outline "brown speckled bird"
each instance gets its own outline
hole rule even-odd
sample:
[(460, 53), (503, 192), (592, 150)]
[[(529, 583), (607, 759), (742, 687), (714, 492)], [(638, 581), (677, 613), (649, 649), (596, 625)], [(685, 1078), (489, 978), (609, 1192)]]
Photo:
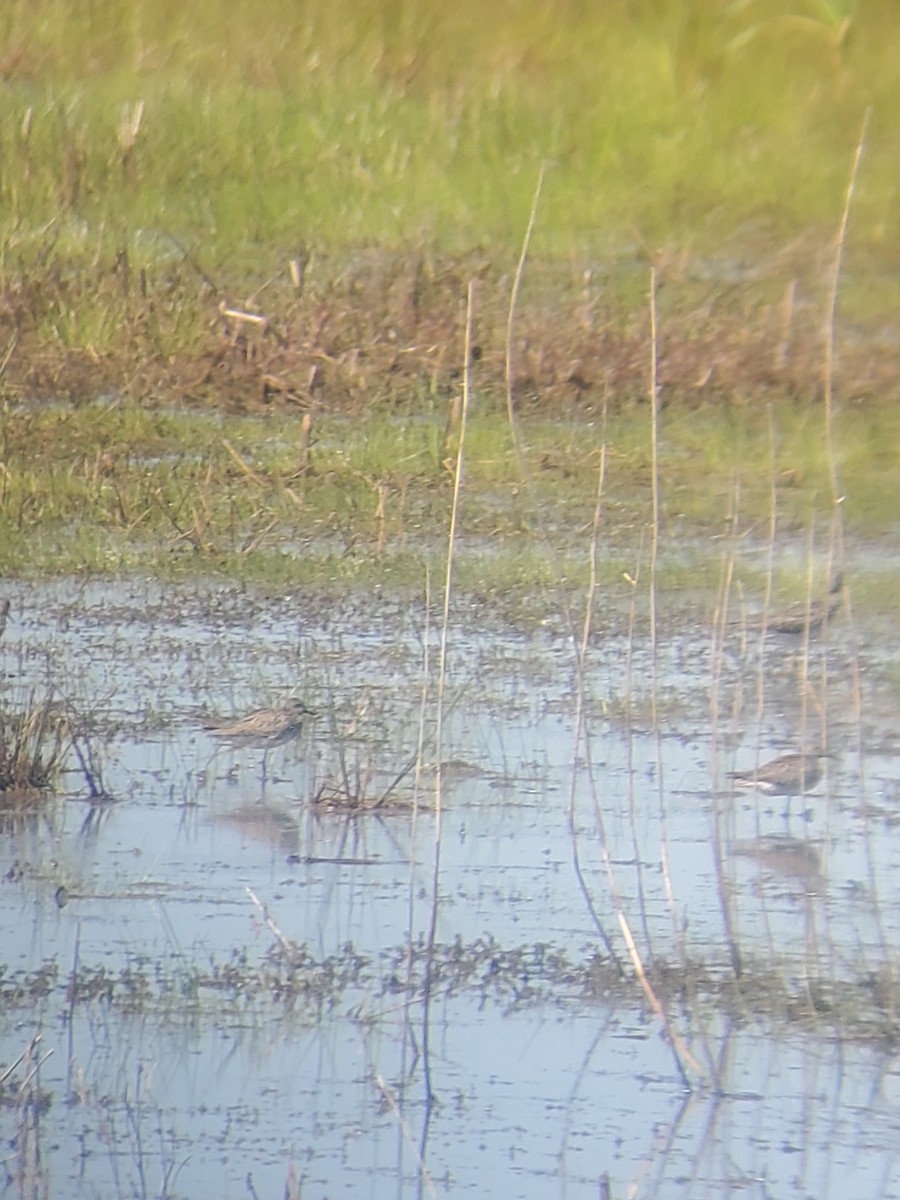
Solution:
[(282, 706), (256, 710), (240, 718), (229, 720), (218, 720), (207, 723), (206, 727), (211, 736), (221, 739), (236, 747), (253, 747), (267, 750), (298, 736), (301, 731), (304, 717), (314, 715), (314, 710), (309, 708), (299, 698), (291, 698)]
[(732, 772), (728, 775), (738, 787), (755, 789), (767, 794), (792, 795), (805, 793), (813, 789), (820, 781), (823, 771), (822, 762), (831, 755), (818, 752), (803, 752), (789, 754), (760, 765), (753, 770)]

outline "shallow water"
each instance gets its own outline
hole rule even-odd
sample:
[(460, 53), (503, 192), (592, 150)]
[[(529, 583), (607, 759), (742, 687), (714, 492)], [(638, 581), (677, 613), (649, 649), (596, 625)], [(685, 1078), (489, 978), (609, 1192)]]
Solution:
[[(6, 980), (29, 980), (28, 996), (6, 1003), (0, 1062), (12, 1063), (39, 1032), (41, 1106), (14, 1103), (23, 1065), (2, 1092), (7, 1195), (280, 1196), (300, 1180), (304, 1196), (470, 1194), (595, 1196), (605, 1174), (613, 1196), (636, 1195), (900, 1195), (896, 1145), (900, 1081), (888, 1041), (846, 1038), (839, 1019), (826, 1029), (749, 1005), (743, 1014), (687, 994), (669, 1014), (697, 1066), (692, 1097), (631, 969), (615, 897), (643, 960), (728, 971), (732, 946), (802, 996), (805, 979), (855, 980), (892, 962), (900, 945), (900, 921), (891, 886), (900, 866), (895, 666), (882, 641), (885, 617), (870, 615), (851, 641), (832, 635), (810, 647), (731, 634), (718, 655), (704, 595), (665, 598), (655, 659), (641, 614), (629, 638), (630, 590), (607, 598), (585, 662), (585, 737), (579, 735), (575, 651), (555, 620), (517, 631), (470, 604), (454, 616), (450, 635), (438, 818), (431, 745), (375, 812), (316, 802), (326, 782), (375, 800), (417, 754), (421, 711), (433, 731), (438, 635), (418, 605), (387, 597), (334, 604), (208, 585), (60, 582), (9, 587), (12, 613), (0, 650), (9, 700), (51, 687), (76, 713), (110, 803), (92, 804), (74, 763), (63, 796), (30, 819), (8, 820), (0, 848)], [(734, 793), (725, 776), (816, 734), (824, 711), (834, 757), (816, 794), (792, 799)], [(296, 741), (262, 753), (216, 747), (202, 719), (275, 702), (296, 691), (321, 711)], [(309, 956), (308, 987), (287, 995), (276, 955), (283, 938)], [(422, 1002), (423, 945), (435, 911), (438, 950), (430, 1005)], [(93, 998), (66, 994), (71, 973), (93, 981)], [(418, 947), (412, 1001), (405, 987), (408, 946)], [(623, 981), (609, 970), (608, 947), (627, 970)], [(56, 968), (42, 991), (33, 981), (45, 965)]]

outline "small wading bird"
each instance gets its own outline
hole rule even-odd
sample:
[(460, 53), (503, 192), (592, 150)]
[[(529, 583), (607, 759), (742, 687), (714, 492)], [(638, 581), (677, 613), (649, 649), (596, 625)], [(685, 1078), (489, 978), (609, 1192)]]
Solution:
[(260, 748), (270, 748), (297, 736), (301, 731), (304, 716), (314, 716), (314, 710), (308, 708), (303, 701), (297, 698), (290, 698), (283, 706), (256, 710), (240, 718), (228, 721), (218, 720), (208, 722), (206, 727), (211, 736), (223, 739), (236, 747), (249, 746)]
[(263, 750), (263, 778), (265, 778), (266, 757), (269, 750), (300, 735), (304, 717), (315, 715), (315, 710), (308, 708), (300, 698), (290, 698), (283, 706), (259, 709), (234, 720), (219, 720), (206, 723), (205, 727), (211, 736), (229, 744), (235, 748), (254, 748)]
[(757, 624), (760, 628), (764, 624), (767, 629), (775, 633), (788, 634), (803, 634), (808, 630), (810, 634), (817, 633), (836, 611), (840, 603), (840, 595), (843, 585), (843, 576), (839, 574), (832, 583), (827, 594), (824, 598), (808, 602), (799, 602), (771, 615), (768, 619), (759, 618)]
[(756, 789), (766, 794), (791, 796), (808, 792), (819, 783), (823, 773), (822, 762), (831, 755), (817, 752), (789, 754), (758, 766), (754, 770), (732, 772), (728, 775), (738, 787)]

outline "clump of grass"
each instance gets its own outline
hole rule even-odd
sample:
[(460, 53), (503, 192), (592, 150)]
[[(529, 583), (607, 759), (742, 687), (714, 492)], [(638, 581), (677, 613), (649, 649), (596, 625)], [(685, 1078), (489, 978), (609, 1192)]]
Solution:
[(26, 701), (20, 713), (0, 713), (0, 807), (8, 810), (27, 808), (36, 804), (58, 777), (71, 746), (71, 735), (67, 716), (50, 697), (38, 700), (32, 695)]
[(408, 807), (411, 801), (405, 790), (422, 769), (419, 750), (406, 756), (393, 757), (391, 766), (386, 768), (372, 760), (368, 753), (362, 756), (353, 752), (360, 726), (366, 723), (368, 703), (364, 702), (347, 720), (340, 721), (333, 709), (329, 714), (333, 756), (321, 780), (317, 782), (311, 796), (313, 806), (322, 811), (337, 811), (353, 817), (368, 812), (384, 812), (392, 809)]

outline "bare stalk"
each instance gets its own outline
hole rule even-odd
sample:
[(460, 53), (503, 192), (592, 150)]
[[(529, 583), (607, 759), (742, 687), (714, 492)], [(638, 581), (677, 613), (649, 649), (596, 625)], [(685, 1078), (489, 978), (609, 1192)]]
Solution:
[(642, 570), (644, 543), (644, 534), (641, 530), (637, 561), (633, 575), (627, 577), (631, 587), (624, 672), (625, 686), (625, 727), (629, 825), (633, 850), (633, 859), (635, 870), (635, 883), (646, 952), (652, 956), (653, 948), (643, 878), (643, 860), (636, 818), (634, 782), (635, 778), (634, 749), (635, 730), (633, 716), (635, 631), (637, 612), (637, 599)]
[(675, 1029), (670, 1025), (664, 1008), (653, 990), (645, 971), (624, 914), (620, 911), (618, 915), (621, 930), (634, 968), (646, 997), (657, 1016), (662, 1028), (670, 1043), (682, 1079), (689, 1091), (693, 1090), (691, 1078), (688, 1072), (688, 1067), (694, 1074), (695, 1079), (702, 1079), (703, 1075), (701, 1066), (691, 1054), (683, 1040)]
[(676, 940), (681, 941), (670, 870), (666, 820), (664, 770), (657, 707), (658, 684), (657, 667), (656, 585), (660, 524), (660, 500), (658, 438), (659, 398), (658, 375), (658, 329), (656, 299), (657, 284), (655, 266), (651, 266), (649, 299), (651, 328), (651, 369), (650, 374), (652, 489), (652, 530), (650, 580), (651, 691), (651, 703), (656, 755), (656, 778), (659, 805), (661, 834), (660, 855), (664, 886)]
[(440, 834), (443, 718), (447, 660), (449, 622), (455, 549), (458, 526), (468, 412), (470, 400), (472, 335), (474, 292), (474, 283), (470, 280), (467, 291), (467, 296), (464, 353), (463, 396), (459, 440), (456, 458), (447, 557), (440, 642), (437, 687), (436, 740), (438, 757), (436, 791), (436, 837)]
[[(607, 461), (606, 422), (607, 410), (604, 402), (603, 425), (603, 440), (600, 453), (596, 499), (590, 545), (589, 582), (580, 644), (576, 645), (575, 661), (576, 667), (576, 762), (579, 749), (583, 743), (585, 764), (594, 805), (594, 814), (610, 890), (618, 908), (620, 900), (613, 873), (612, 860), (596, 785), (593, 775), (590, 733), (585, 714), (585, 694), (584, 671), (592, 621), (593, 603), (597, 585), (597, 559), (599, 535), (603, 511), (602, 505)], [(577, 773), (573, 769), (569, 801), (569, 820), (572, 843), (573, 869), (585, 902), (609, 957), (615, 964), (620, 975), (624, 975), (624, 968), (594, 904), (582, 866), (578, 846), (575, 818), (576, 785)]]
[(520, 288), (534, 227), (545, 174), (545, 164), (542, 164), (535, 189), (528, 223), (523, 240), (511, 291), (507, 322), (505, 357), (505, 378), (508, 418), (519, 470), (524, 474), (524, 468), (515, 410), (513, 390), (513, 331)]
[(430, 1196), (437, 1197), (437, 1192), (426, 1163), (415, 1143), (410, 1128), (403, 1115), (394, 1092), (380, 1073), (374, 1072), (375, 1084), (398, 1125), (404, 1142), (415, 1154), (420, 1178)]
[(870, 107), (865, 113), (852, 165), (836, 239), (824, 330), (824, 354), (823, 379), (825, 434), (833, 501), (836, 505), (842, 498), (832, 438), (834, 367), (835, 324), (840, 276), (849, 215), (855, 191), (871, 113)]
[(251, 901), (259, 912), (262, 920), (274, 937), (285, 954), (289, 962), (295, 963), (298, 958), (298, 948), (295, 942), (285, 935), (270, 914), (268, 908), (253, 891), (249, 886), (245, 886), (245, 891)]
[(652, 514), (652, 534), (650, 576), (650, 627), (652, 666), (654, 676), (652, 693), (653, 717), (656, 723), (656, 604), (656, 578), (659, 532), (658, 412), (659, 405), (658, 382), (658, 350), (656, 292), (656, 266), (651, 266), (649, 295), (651, 330), (651, 370), (649, 399), (651, 404)]
[[(426, 564), (424, 604), (425, 602), (425, 623), (423, 633), (422, 675), (417, 750), (413, 790), (413, 803), (410, 836), (411, 845), (417, 845), (420, 794), (425, 745), (427, 739), (426, 732), (431, 680), (431, 573)], [(417, 855), (412, 852), (409, 857), (409, 872), (407, 902), (407, 936), (405, 988), (405, 997), (403, 1005), (403, 1023), (404, 1035), (401, 1052), (401, 1077), (407, 1078), (407, 1063), (411, 1045), (414, 1058), (417, 1054), (410, 1016), (414, 962), (413, 944), (415, 921)]]
[(426, 1094), (430, 1103), (433, 1094), (431, 1083), (429, 1043), (432, 973), (440, 895), (443, 747), (443, 721), (449, 630), (449, 622), (456, 538), (458, 526), (466, 431), (471, 387), (471, 352), (474, 299), (474, 283), (470, 280), (467, 292), (464, 352), (463, 399), (455, 471), (447, 554), (437, 682), (435, 743), (437, 756), (435, 786), (435, 823), (432, 883), (432, 901), (423, 987), (424, 1008), (423, 1021), (423, 1057)]
[(769, 523), (767, 539), (767, 563), (766, 588), (758, 633), (758, 650), (756, 674), (756, 709), (754, 717), (754, 725), (757, 731), (755, 767), (759, 765), (759, 732), (765, 710), (765, 698), (767, 681), (766, 656), (766, 641), (771, 610), (776, 538), (778, 530), (778, 502), (775, 430), (773, 410), (771, 404), (768, 409), (769, 474)]
[[(718, 778), (718, 754), (721, 686), (725, 660), (724, 651), (728, 625), (728, 608), (733, 582), (735, 554), (733, 546), (724, 568), (713, 626), (711, 654), (712, 674), (710, 689), (710, 778), (715, 782)], [(721, 915), (733, 971), (736, 977), (741, 975), (741, 962), (732, 908), (732, 888), (725, 870), (724, 840), (721, 808), (718, 795), (713, 796), (713, 835), (711, 842)], [(732, 530), (737, 531), (738, 486), (735, 482), (735, 493), (732, 505)]]

